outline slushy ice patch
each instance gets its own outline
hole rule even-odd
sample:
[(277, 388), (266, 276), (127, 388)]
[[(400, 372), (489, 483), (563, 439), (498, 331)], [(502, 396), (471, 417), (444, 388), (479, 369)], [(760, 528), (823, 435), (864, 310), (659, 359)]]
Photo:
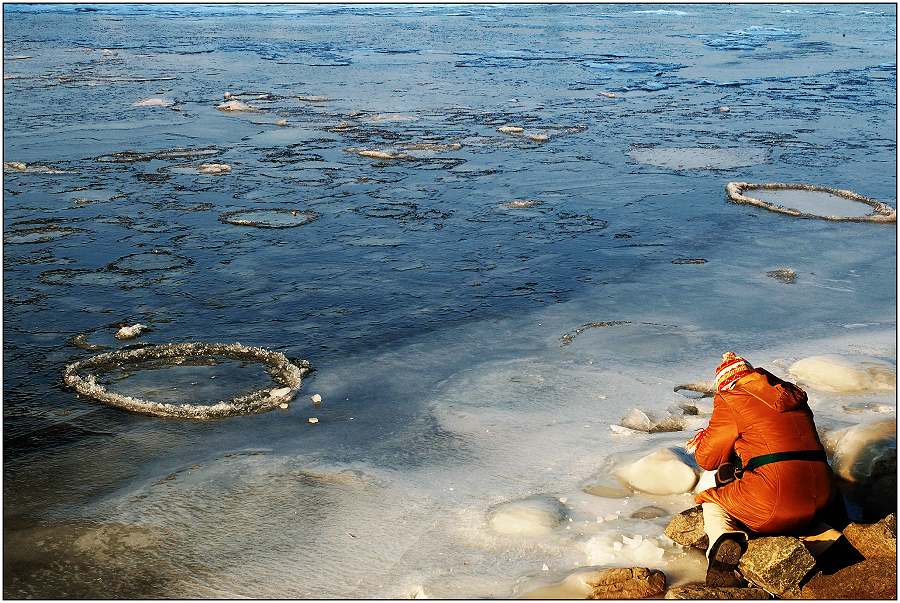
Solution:
[(224, 151), (215, 147), (187, 148), (175, 148), (149, 152), (123, 151), (100, 156), (94, 160), (100, 163), (125, 163), (146, 162), (156, 160), (170, 161), (175, 160), (192, 160), (210, 158), (224, 153)]
[(741, 182), (729, 182), (726, 186), (726, 191), (729, 201), (736, 203), (753, 205), (775, 212), (802, 218), (813, 218), (837, 221), (896, 223), (896, 210), (889, 205), (848, 190), (805, 184), (766, 183), (756, 184)]
[(883, 361), (873, 358), (858, 356), (819, 355), (801, 359), (790, 366), (789, 372), (802, 385), (828, 392), (847, 394), (896, 391), (896, 371), (895, 367)]
[[(302, 378), (311, 368), (307, 361), (290, 362), (283, 354), (259, 348), (233, 344), (182, 343), (162, 345), (104, 353), (67, 365), (64, 374), (64, 383), (80, 394), (112, 406), (144, 414), (195, 419), (210, 419), (268, 411), (292, 399), (300, 387)], [(263, 364), (278, 387), (265, 387), (227, 400), (218, 400), (205, 405), (184, 400), (180, 391), (170, 389), (166, 395), (169, 399), (161, 401), (112, 392), (92, 373), (83, 371), (110, 372), (119, 371), (119, 378), (128, 376), (120, 371), (131, 369), (135, 372), (153, 367), (160, 369), (194, 363), (219, 363), (219, 358)], [(157, 388), (152, 393), (162, 395), (166, 390)], [(196, 375), (190, 374), (188, 378), (193, 380)]]
[(287, 208), (257, 208), (255, 209), (247, 209), (225, 212), (219, 216), (219, 220), (224, 223), (240, 226), (247, 226), (259, 228), (271, 228), (275, 229), (299, 227), (305, 225), (318, 219), (319, 215), (316, 211)]
[(753, 148), (741, 149), (688, 148), (640, 148), (628, 152), (629, 157), (637, 162), (673, 170), (721, 170), (752, 166), (766, 162), (767, 158), (767, 151)]

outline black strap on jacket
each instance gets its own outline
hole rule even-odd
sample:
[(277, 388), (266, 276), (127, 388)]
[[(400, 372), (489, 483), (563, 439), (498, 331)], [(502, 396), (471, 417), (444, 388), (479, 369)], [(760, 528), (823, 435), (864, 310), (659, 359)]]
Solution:
[(822, 450), (808, 450), (804, 451), (793, 451), (773, 453), (763, 455), (755, 457), (749, 460), (747, 464), (743, 467), (743, 471), (749, 471), (768, 464), (776, 462), (792, 460), (817, 461), (827, 462), (827, 458), (826, 453)]

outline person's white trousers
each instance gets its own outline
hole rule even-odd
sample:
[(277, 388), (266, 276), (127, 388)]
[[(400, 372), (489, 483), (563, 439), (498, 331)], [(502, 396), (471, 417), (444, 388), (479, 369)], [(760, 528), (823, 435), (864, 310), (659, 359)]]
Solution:
[[(708, 558), (714, 544), (723, 534), (730, 533), (739, 534), (746, 541), (747, 533), (740, 528), (736, 520), (727, 513), (719, 504), (710, 502), (703, 502), (702, 509), (705, 531), (708, 537), (709, 543), (706, 553)], [(707, 489), (716, 487), (714, 471), (705, 471), (698, 482), (695, 491), (700, 492)]]

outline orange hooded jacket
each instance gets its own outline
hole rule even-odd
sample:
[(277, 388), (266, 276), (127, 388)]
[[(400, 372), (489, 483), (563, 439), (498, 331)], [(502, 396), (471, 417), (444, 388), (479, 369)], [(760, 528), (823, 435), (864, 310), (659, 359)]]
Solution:
[[(779, 452), (823, 449), (816, 430), (805, 392), (794, 384), (782, 380), (763, 369), (755, 368), (753, 372), (741, 378), (732, 389), (715, 394), (713, 414), (695, 452), (697, 463), (706, 470), (713, 470), (736, 454), (745, 466), (753, 457)], [(743, 473), (741, 478), (721, 487), (704, 490), (696, 496), (697, 502), (715, 502), (753, 531), (761, 533), (782, 533), (801, 529), (830, 502), (834, 489), (831, 471), (827, 463), (807, 460), (790, 460), (771, 463)]]

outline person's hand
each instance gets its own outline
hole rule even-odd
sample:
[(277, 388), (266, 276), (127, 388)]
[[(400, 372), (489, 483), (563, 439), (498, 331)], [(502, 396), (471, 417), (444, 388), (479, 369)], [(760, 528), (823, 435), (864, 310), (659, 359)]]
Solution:
[(706, 428), (697, 431), (692, 438), (691, 438), (686, 442), (685, 447), (687, 452), (694, 454), (701, 441), (706, 434)]

